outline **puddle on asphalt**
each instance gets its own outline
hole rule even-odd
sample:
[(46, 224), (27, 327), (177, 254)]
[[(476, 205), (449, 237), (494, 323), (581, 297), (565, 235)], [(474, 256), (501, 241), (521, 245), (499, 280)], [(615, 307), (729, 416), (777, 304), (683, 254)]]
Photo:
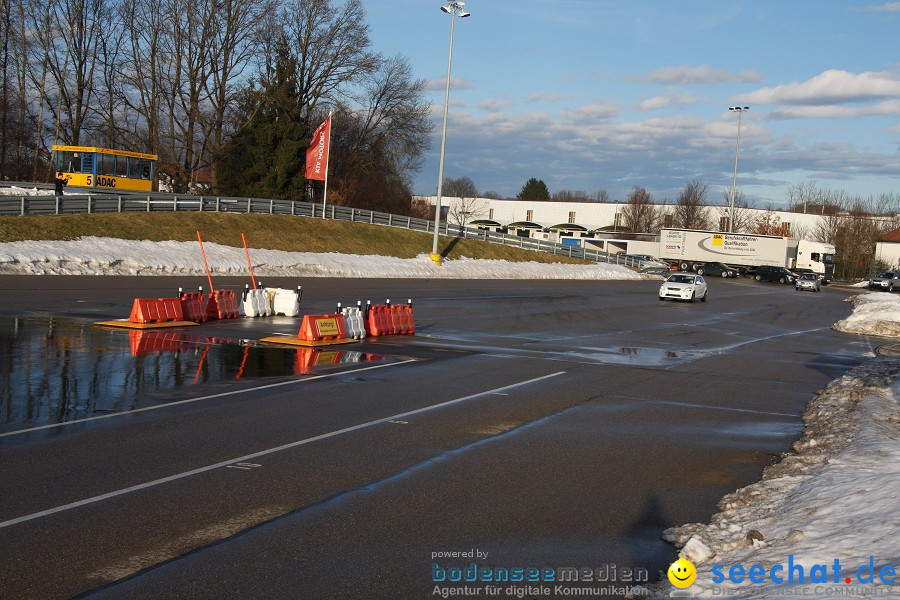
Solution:
[(619, 347), (595, 348), (581, 348), (576, 351), (565, 352), (565, 357), (575, 358), (603, 364), (629, 365), (640, 366), (664, 366), (697, 360), (715, 354), (715, 350), (670, 350), (651, 348), (617, 346)]
[(287, 348), (263, 346), (248, 340), (205, 336), (171, 329), (135, 330), (101, 328), (71, 319), (32, 317), (0, 318), (0, 432), (18, 429), (23, 425), (36, 426), (64, 422), (106, 413), (127, 411), (136, 408), (140, 396), (162, 394), (200, 384), (259, 378), (311, 374), (335, 365), (391, 360), (386, 356), (349, 350), (344, 347), (337, 349)]

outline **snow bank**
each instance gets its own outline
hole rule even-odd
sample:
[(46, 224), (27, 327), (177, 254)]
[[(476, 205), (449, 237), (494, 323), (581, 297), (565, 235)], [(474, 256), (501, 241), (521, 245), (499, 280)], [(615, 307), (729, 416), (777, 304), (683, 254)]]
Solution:
[[(250, 253), (255, 273), (260, 276), (376, 278), (513, 279), (576, 279), (599, 280), (658, 279), (657, 276), (641, 275), (619, 265), (572, 265), (511, 262), (499, 260), (459, 259), (447, 261), (439, 268), (424, 254), (412, 259), (368, 255), (364, 256), (333, 253), (310, 253), (252, 249)], [(85, 237), (72, 241), (33, 241), (0, 243), (0, 273), (103, 275), (200, 275), (205, 273), (197, 242), (170, 242), (130, 241), (111, 238)], [(212, 272), (217, 275), (243, 275), (247, 273), (246, 257), (243, 249), (205, 242), (204, 246)]]
[(889, 337), (900, 337), (900, 298), (887, 292), (876, 292), (867, 294), (852, 296), (845, 300), (854, 303), (854, 311), (849, 317), (835, 324), (833, 329), (848, 333)]
[[(900, 498), (896, 488), (900, 477), (900, 410), (898, 406), (900, 361), (878, 357), (834, 381), (809, 404), (804, 418), (806, 429), (802, 439), (794, 444), (794, 451), (777, 464), (766, 468), (762, 480), (724, 497), (710, 524), (689, 524), (665, 531), (662, 537), (676, 545), (689, 560), (693, 559), (699, 575), (690, 589), (696, 597), (771, 598), (797, 594), (806, 586), (808, 596), (845, 595), (855, 589), (854, 597), (890, 595), (889, 588), (880, 583), (858, 584), (857, 569), (874, 557), (876, 575), (881, 565), (900, 566), (900, 545), (896, 540)], [(833, 566), (835, 558), (840, 560), (839, 584), (835, 584), (830, 570), (827, 584), (816, 590), (816, 584), (775, 584), (767, 577), (772, 564), (788, 565), (788, 556), (793, 556), (793, 564), (803, 566), (807, 579), (814, 564)], [(767, 574), (763, 583), (725, 581), (714, 585), (712, 567), (718, 563), (726, 577), (732, 565), (763, 565)], [(653, 597), (668, 597), (673, 587), (666, 582), (655, 588)]]
[(0, 195), (7, 196), (50, 196), (54, 195), (54, 190), (52, 189), (24, 188), (15, 186), (9, 187), (0, 187)]

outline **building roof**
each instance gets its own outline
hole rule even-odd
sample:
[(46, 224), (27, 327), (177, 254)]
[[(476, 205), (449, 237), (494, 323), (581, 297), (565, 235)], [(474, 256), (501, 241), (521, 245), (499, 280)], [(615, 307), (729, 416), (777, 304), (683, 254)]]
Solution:
[(887, 242), (900, 243), (900, 227), (886, 234), (879, 239), (880, 242)]
[(581, 225), (575, 224), (566, 223), (562, 223), (549, 227), (549, 230), (554, 231), (574, 231), (585, 232), (589, 231), (588, 228)]

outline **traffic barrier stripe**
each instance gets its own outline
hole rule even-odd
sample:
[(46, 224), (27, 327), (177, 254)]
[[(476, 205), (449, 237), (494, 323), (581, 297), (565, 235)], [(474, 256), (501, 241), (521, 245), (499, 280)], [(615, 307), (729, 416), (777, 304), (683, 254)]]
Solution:
[(185, 320), (200, 323), (207, 321), (206, 308), (206, 300), (200, 292), (189, 292), (180, 294), (180, 300)]
[(155, 323), (173, 321), (183, 321), (184, 319), (181, 303), (179, 298), (169, 298), (145, 299), (135, 298), (129, 320), (133, 323)]
[(211, 319), (225, 319), (237, 317), (237, 310), (234, 292), (230, 290), (216, 290), (210, 293), (207, 306), (207, 316)]

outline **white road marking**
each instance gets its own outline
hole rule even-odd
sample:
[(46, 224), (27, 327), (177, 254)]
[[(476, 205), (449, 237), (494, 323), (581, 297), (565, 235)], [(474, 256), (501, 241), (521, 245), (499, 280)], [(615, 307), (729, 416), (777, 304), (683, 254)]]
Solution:
[(383, 423), (441, 408), (500, 391), (509, 390), (565, 374), (565, 370), (547, 375), (428, 406), (397, 414), (311, 437), (247, 455), (220, 462), (96, 496), (31, 514), (0, 522), (0, 529), (39, 518), (55, 514), (149, 488), (224, 467), (248, 462), (260, 457), (352, 432)]
[(364, 371), (389, 367), (415, 362), (414, 358), (394, 363), (376, 365), (353, 370), (344, 371), (282, 382), (203, 396), (121, 412), (117, 412), (52, 424), (0, 433), (0, 438), (15, 435), (46, 429), (62, 427), (87, 422), (155, 410), (206, 400), (224, 397), (283, 386), (344, 375), (349, 375)]

